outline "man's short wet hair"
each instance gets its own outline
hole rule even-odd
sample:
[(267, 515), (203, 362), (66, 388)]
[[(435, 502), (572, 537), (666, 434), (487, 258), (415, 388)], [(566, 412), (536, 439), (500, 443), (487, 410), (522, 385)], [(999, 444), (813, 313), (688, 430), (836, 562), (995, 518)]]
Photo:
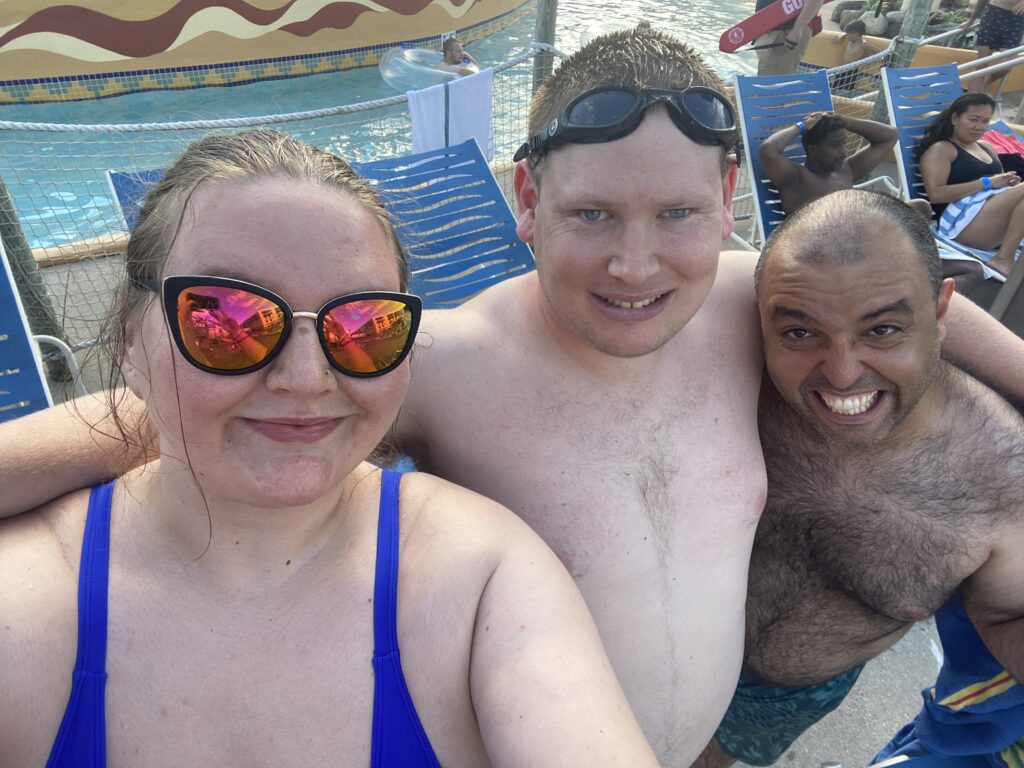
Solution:
[(825, 115), (813, 126), (801, 136), (801, 142), (804, 148), (805, 154), (810, 147), (815, 147), (826, 141), (829, 136), (836, 131), (847, 129), (847, 122), (841, 117), (833, 115)]
[[(681, 89), (695, 85), (704, 86), (726, 94), (726, 84), (710, 67), (696, 49), (673, 36), (653, 28), (645, 21), (632, 28), (614, 32), (598, 37), (561, 62), (552, 75), (547, 78), (532, 99), (529, 117), (529, 136), (537, 134), (564, 110), (570, 101), (581, 94), (600, 86), (627, 86), (637, 88)], [(735, 147), (735, 138), (724, 147), (723, 156)]]
[(453, 36), (453, 37), (446, 38), (442, 44), (442, 50), (445, 54), (453, 50), (455, 45), (460, 43), (459, 39)]
[(851, 189), (835, 192), (806, 204), (784, 220), (767, 239), (755, 269), (755, 288), (759, 293), (765, 265), (783, 243), (793, 237), (799, 237), (800, 249), (786, 248), (801, 263), (833, 265), (854, 264), (868, 256), (863, 245), (865, 233), (880, 231), (884, 222), (894, 225), (906, 235), (917, 252), (935, 298), (939, 296), (943, 276), (940, 256), (929, 224), (919, 212), (893, 196), (864, 190)]

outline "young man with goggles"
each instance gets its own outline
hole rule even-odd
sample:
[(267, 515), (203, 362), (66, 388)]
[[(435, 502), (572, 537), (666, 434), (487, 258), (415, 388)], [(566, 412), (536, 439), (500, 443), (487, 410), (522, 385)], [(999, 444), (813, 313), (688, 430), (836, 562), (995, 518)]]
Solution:
[[(597, 39), (564, 61), (535, 95), (530, 118), (531, 153), (513, 171), (521, 239), (534, 245), (538, 271), (503, 282), (456, 309), (424, 313), (421, 336), (432, 341), (413, 353), (412, 386), (397, 427), (400, 445), (423, 460), (423, 467), (498, 500), (521, 515), (561, 557), (583, 592), (635, 713), (664, 766), (689, 766), (712, 736), (736, 687), (742, 657), (747, 570), (753, 535), (766, 496), (766, 473), (757, 431), (757, 404), (763, 364), (751, 253), (718, 253), (732, 226), (731, 201), (736, 179), (734, 124), (720, 95), (725, 85), (688, 45), (644, 25)], [(122, 468), (127, 459), (103, 455), (65, 418), (42, 414), (0, 434), (0, 444), (20, 447), (0, 454), (7, 512), (39, 501), (47, 485), (26, 476), (47, 472), (45, 436), (60, 435), (61, 449), (50, 451), (66, 478), (77, 472), (81, 483)], [(951, 305), (951, 337), (978, 359), (998, 360), (1008, 366), (1024, 357), (1018, 340), (984, 315)], [(572, 139), (555, 146), (537, 137), (576, 100), (604, 109), (600, 95), (607, 87), (635, 96), (627, 109), (600, 115)], [(566, 119), (573, 131), (588, 123), (583, 111), (570, 111)], [(1007, 372), (1004, 385), (1024, 383), (1020, 369)]]
[(704, 145), (734, 146), (736, 139), (736, 122), (732, 107), (721, 93), (708, 87), (696, 86), (680, 90), (601, 86), (578, 96), (545, 128), (521, 146), (514, 156), (516, 163), (531, 156), (536, 161), (550, 150), (569, 142), (585, 144), (613, 141), (628, 135), (638, 127), (649, 108), (655, 105), (664, 105), (676, 126), (694, 142)]

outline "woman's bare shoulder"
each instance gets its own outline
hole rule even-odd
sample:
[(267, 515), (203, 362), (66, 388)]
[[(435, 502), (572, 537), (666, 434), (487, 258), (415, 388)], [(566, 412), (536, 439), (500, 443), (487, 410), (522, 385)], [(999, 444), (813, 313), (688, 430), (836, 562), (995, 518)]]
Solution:
[(415, 472), (403, 475), (401, 494), (403, 527), (416, 542), (429, 548), (439, 545), (447, 552), (458, 552), (465, 562), (472, 562), (484, 570), (491, 569), (510, 553), (537, 548), (547, 549), (538, 536), (512, 511), (498, 503), (475, 492), (427, 473)]
[(10, 716), (0, 719), (0, 741), (16, 730), (21, 746), (43, 744), (55, 734), (74, 662), (76, 641), (78, 566), (89, 494), (87, 490), (68, 494), (30, 512), (0, 521), (0, 613), (4, 618), (0, 631), (0, 657), (6, 661), (0, 665), (0, 709)]
[(949, 141), (943, 139), (932, 144), (923, 154), (921, 158), (922, 162), (928, 159), (939, 159), (952, 160), (956, 154), (956, 147)]
[(422, 516), (432, 525), (463, 529), (478, 534), (491, 530), (504, 534), (510, 529), (525, 525), (511, 511), (496, 502), (473, 491), (428, 473), (422, 472), (411, 472), (403, 475), (401, 487), (403, 514)]

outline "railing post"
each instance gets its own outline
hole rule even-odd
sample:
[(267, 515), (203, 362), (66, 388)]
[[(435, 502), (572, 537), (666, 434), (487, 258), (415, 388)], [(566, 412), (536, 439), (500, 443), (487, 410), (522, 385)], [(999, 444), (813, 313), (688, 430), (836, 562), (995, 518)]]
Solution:
[[(18, 292), (21, 296), (27, 318), (32, 331), (35, 335), (48, 335), (66, 341), (63, 329), (56, 317), (48, 292), (16, 215), (12, 199), (2, 178), (0, 178), (0, 239), (7, 254)], [(47, 362), (47, 370), (52, 379), (67, 381), (70, 377), (66, 363), (62, 360)]]
[[(905, 42), (904, 39), (917, 40), (923, 38), (927, 20), (931, 12), (932, 0), (909, 0), (905, 7), (905, 13), (900, 32), (900, 38), (895, 45), (888, 66), (895, 68), (904, 68), (909, 66), (918, 47), (916, 43)], [(877, 122), (888, 123), (888, 110), (884, 94), (884, 89), (879, 88), (874, 107), (869, 119)]]
[[(557, 6), (557, 0), (538, 0), (536, 25), (534, 40), (539, 42), (554, 46), (556, 24)], [(549, 52), (544, 51), (537, 54), (534, 58), (533, 83), (533, 92), (536, 92), (545, 79), (551, 74), (553, 67), (553, 55)]]

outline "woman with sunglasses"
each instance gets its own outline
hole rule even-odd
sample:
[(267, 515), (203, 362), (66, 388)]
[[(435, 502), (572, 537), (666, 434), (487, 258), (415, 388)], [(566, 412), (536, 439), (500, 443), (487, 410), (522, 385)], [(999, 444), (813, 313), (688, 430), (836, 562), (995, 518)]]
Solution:
[(128, 386), (143, 399), (159, 437), (160, 455), (152, 463), (107, 485), (65, 496), (32, 514), (0, 522), (0, 766), (399, 766), (652, 766), (657, 764), (625, 701), (579, 593), (555, 556), (512, 513), (470, 492), (423, 474), (396, 475), (366, 463), (396, 418), (409, 381), (408, 357), (419, 325), (420, 301), (404, 292), (407, 271), (393, 230), (374, 192), (340, 159), (272, 131), (206, 138), (191, 147), (149, 194), (130, 240), (111, 343)]

